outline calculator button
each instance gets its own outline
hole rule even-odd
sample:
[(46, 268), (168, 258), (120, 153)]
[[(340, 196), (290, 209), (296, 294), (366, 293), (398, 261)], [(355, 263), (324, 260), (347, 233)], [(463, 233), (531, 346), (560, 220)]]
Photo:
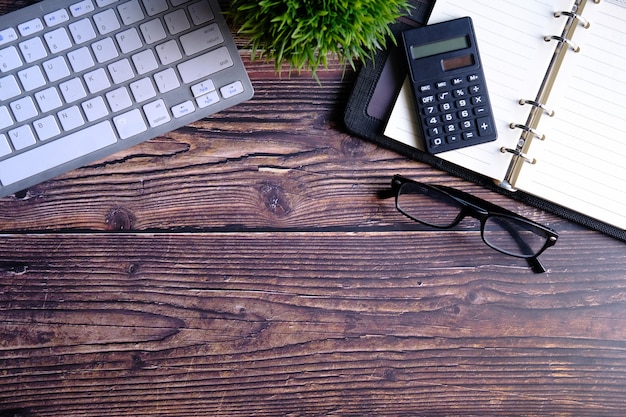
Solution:
[(446, 113), (448, 114), (444, 114), (441, 118), (444, 123), (448, 123), (453, 121), (457, 118), (456, 117), (455, 115), (451, 113)]
[(488, 117), (484, 117), (476, 120), (476, 124), (478, 129), (479, 136), (485, 136), (492, 135), (494, 132), (494, 126), (493, 126), (490, 118)]
[(453, 133), (458, 131), (459, 129), (457, 125), (455, 124), (447, 124), (449, 125), (445, 125), (444, 128), (446, 133)]
[(477, 107), (473, 109), (473, 112), (475, 116), (481, 116), (487, 113), (487, 108), (483, 106), (479, 107)]
[(470, 74), (472, 75), (468, 75), (467, 80), (470, 82), (476, 82), (480, 81), (480, 76), (477, 74)]
[(439, 106), (440, 110), (440, 111), (445, 112), (449, 112), (451, 109), (452, 111), (452, 104), (450, 103), (444, 103)]
[(486, 104), (484, 97), (479, 95), (471, 98), (471, 101), (473, 105), (479, 105)]
[(457, 108), (464, 108), (469, 106), (469, 101), (466, 99), (460, 99), (462, 100), (458, 100), (456, 103)]
[(438, 147), (442, 145), (443, 145), (443, 139), (439, 137), (430, 139), (431, 147)]
[(450, 135), (446, 137), (446, 142), (449, 144), (453, 144), (461, 141), (461, 136), (457, 135)]
[(419, 90), (423, 93), (427, 92), (432, 91), (432, 86), (430, 85), (423, 85), (419, 87)]
[(424, 115), (429, 116), (437, 113), (437, 107), (435, 106), (425, 106), (423, 110)]
[(463, 140), (469, 140), (476, 139), (477, 137), (477, 133), (473, 131), (467, 131), (469, 132), (464, 132), (462, 136), (463, 138)]
[(445, 81), (441, 81), (436, 83), (436, 88), (441, 89), (446, 88), (448, 87), (448, 83)]
[(449, 99), (450, 97), (450, 92), (448, 91), (440, 93), (437, 95), (438, 101), (445, 101)]
[(482, 90), (481, 86), (479, 85), (474, 85), (469, 87), (469, 90), (471, 94), (479, 94)]
[(427, 124), (433, 126), (439, 124), (439, 121), (437, 117), (435, 116), (434, 116), (426, 119)]
[(429, 96), (425, 96), (421, 98), (421, 100), (422, 104), (427, 105), (425, 104), (430, 104), (435, 102), (435, 96), (431, 95)]
[(461, 78), (455, 78), (451, 80), (451, 84), (452, 86), (456, 86), (460, 85), (464, 83), (464, 80)]
[(453, 93), (454, 97), (457, 98), (461, 97), (465, 97), (467, 94), (465, 90), (466, 89), (455, 89)]
[(471, 114), (469, 110), (462, 110), (458, 112), (458, 117), (463, 119), (466, 118), (470, 117), (470, 113)]

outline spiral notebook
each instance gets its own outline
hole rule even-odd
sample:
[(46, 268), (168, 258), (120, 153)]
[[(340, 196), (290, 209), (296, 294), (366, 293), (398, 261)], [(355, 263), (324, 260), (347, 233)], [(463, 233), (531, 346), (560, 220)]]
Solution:
[[(612, 235), (620, 235), (626, 228), (626, 0), (502, 0), (495, 2), (484, 0), (437, 0), (428, 23), (433, 23), (470, 15), (474, 22), (499, 135), (495, 142), (438, 154), (442, 160), (491, 178), (503, 187), (521, 191), (596, 220), (614, 229)], [(414, 111), (412, 92), (406, 81), (400, 92), (384, 132), (387, 137), (418, 149), (423, 148)]]

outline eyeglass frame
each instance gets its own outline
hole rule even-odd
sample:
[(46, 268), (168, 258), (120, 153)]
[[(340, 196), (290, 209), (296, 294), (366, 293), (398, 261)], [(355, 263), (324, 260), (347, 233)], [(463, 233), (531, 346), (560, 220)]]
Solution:
[[(424, 183), (399, 175), (394, 175), (391, 182), (396, 208), (399, 212), (408, 218), (421, 224), (431, 227), (444, 230), (451, 229), (458, 225), (463, 219), (469, 216), (479, 220), (481, 227), (481, 238), (488, 247), (506, 255), (527, 260), (529, 267), (536, 273), (543, 273), (547, 271), (538, 258), (546, 249), (555, 245), (558, 239), (558, 233), (554, 230), (495, 204), (460, 190), (446, 186)], [(401, 188), (404, 183), (411, 183), (435, 190), (448, 196), (460, 204), (460, 211), (455, 220), (447, 226), (439, 226), (430, 224), (413, 217), (401, 209), (398, 203)], [(545, 233), (546, 241), (542, 248), (530, 255), (523, 255), (508, 252), (489, 243), (484, 235), (486, 220), (493, 215), (500, 217), (510, 218), (518, 222), (529, 224)]]

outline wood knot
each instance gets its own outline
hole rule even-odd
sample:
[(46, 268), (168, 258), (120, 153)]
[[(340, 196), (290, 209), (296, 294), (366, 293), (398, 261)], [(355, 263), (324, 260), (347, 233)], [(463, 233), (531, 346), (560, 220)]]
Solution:
[(348, 136), (342, 140), (341, 145), (341, 150), (343, 154), (347, 156), (352, 158), (357, 157), (364, 155), (367, 151), (366, 146), (366, 142), (360, 139), (354, 137)]
[(265, 207), (273, 214), (280, 217), (283, 217), (289, 214), (292, 210), (290, 206), (288, 198), (283, 188), (277, 185), (269, 183), (263, 183), (259, 189), (260, 194), (263, 200)]
[(136, 219), (133, 213), (129, 209), (122, 207), (118, 207), (110, 210), (105, 218), (105, 222), (108, 226), (108, 230), (129, 230), (133, 229)]

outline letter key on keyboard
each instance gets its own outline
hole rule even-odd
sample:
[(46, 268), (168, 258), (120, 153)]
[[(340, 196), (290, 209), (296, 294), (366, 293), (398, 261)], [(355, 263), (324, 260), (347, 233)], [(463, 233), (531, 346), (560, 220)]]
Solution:
[(238, 104), (252, 97), (253, 89), (216, 0), (45, 0), (38, 3), (0, 16), (0, 197), (11, 194), (134, 145)]

